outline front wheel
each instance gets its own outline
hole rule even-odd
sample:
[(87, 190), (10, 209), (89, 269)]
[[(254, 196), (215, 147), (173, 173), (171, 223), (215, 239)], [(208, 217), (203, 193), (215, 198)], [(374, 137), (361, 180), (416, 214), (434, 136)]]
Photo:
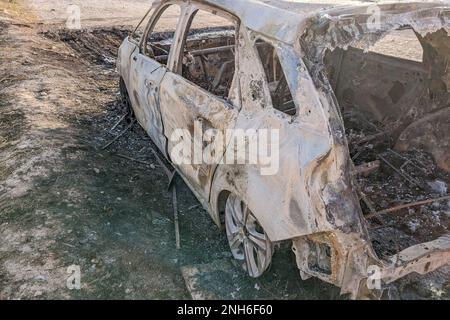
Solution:
[(231, 251), (235, 259), (239, 261), (251, 277), (256, 278), (262, 275), (267, 269), (271, 263), (273, 251), (273, 246), (267, 235), (245, 203), (232, 193), (227, 200), (225, 211), (225, 220), (227, 236)]

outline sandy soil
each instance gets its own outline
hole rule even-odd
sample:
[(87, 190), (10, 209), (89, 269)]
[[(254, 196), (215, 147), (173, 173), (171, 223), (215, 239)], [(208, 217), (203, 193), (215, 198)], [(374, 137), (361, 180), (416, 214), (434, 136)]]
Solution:
[[(151, 153), (151, 142), (142, 129), (136, 126), (109, 149), (101, 150), (103, 146), (128, 125), (124, 121), (114, 130), (110, 130), (123, 113), (118, 97), (117, 76), (113, 67), (118, 45), (143, 14), (146, 1), (55, 1), (31, 0), (23, 7), (0, 0), (0, 240), (0, 299), (87, 298), (126, 299), (188, 299), (192, 297), (186, 285), (182, 270), (192, 270), (192, 266), (206, 265), (214, 269), (201, 277), (206, 291), (219, 298), (339, 299), (339, 290), (316, 279), (300, 281), (293, 255), (288, 246), (277, 250), (272, 267), (266, 275), (256, 280), (248, 278), (232, 261), (224, 234), (218, 230), (187, 188), (179, 182), (179, 200), (182, 249), (175, 250), (171, 198), (167, 188), (167, 179)], [(425, 277), (409, 276), (400, 283), (402, 297), (410, 298), (448, 298), (448, 285), (439, 273)], [(67, 4), (79, 4), (82, 9), (83, 31), (68, 31), (63, 29)], [(80, 265), (82, 273), (82, 289), (71, 291), (66, 287), (67, 267), (73, 264)], [(150, 162), (146, 165), (119, 158), (118, 154)], [(228, 268), (215, 268), (218, 261), (231, 261)]]

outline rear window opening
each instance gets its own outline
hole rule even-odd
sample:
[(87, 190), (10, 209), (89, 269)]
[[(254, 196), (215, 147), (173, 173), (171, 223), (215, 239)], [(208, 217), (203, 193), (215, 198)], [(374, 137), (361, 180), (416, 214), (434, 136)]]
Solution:
[(450, 192), (450, 103), (448, 62), (450, 38), (443, 29), (420, 40), (412, 30), (396, 31), (386, 36), (383, 41), (371, 47), (368, 52), (352, 47), (327, 52), (324, 58), (329, 80), (340, 106), (349, 144), (350, 155), (357, 169), (356, 179), (358, 184), (362, 209), (367, 218), (374, 247), (380, 257), (387, 257), (412, 245), (433, 240), (449, 232), (450, 218), (450, 200), (444, 200), (416, 206), (377, 216), (373, 213), (404, 204), (410, 204), (429, 199), (445, 198)]

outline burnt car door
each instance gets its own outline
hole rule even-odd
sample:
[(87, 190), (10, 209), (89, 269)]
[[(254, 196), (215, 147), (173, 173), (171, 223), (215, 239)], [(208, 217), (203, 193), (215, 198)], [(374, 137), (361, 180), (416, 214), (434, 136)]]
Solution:
[(170, 59), (172, 45), (175, 33), (179, 20), (181, 9), (177, 4), (168, 4), (168, 5), (157, 7), (149, 22), (138, 50), (136, 50), (131, 54), (130, 61), (130, 73), (129, 86), (131, 90), (130, 98), (133, 105), (136, 118), (141, 125), (147, 132), (163, 154), (166, 154), (166, 140), (163, 130), (163, 125), (160, 108), (159, 87), (164, 76), (167, 71), (167, 63)]
[[(176, 37), (176, 41), (179, 46), (173, 61), (173, 69), (167, 72), (161, 84), (161, 110), (163, 119), (165, 136), (168, 140), (168, 152), (171, 157), (180, 141), (174, 138), (178, 129), (188, 132), (187, 137), (193, 145), (201, 145), (202, 150), (207, 150), (211, 142), (202, 141), (203, 136), (195, 135), (195, 128), (199, 128), (202, 133), (214, 131), (225, 137), (227, 129), (234, 128), (240, 103), (235, 74), (237, 63), (235, 46), (238, 21), (233, 16), (204, 5), (194, 3), (187, 6), (183, 15), (185, 19), (182, 30)], [(196, 160), (194, 156), (182, 163), (177, 163), (176, 159), (170, 158), (185, 180), (201, 200), (208, 201), (213, 175), (218, 163), (207, 163), (201, 159)], [(221, 149), (214, 157), (218, 160), (224, 155)], [(227, 144), (224, 139), (223, 145)]]

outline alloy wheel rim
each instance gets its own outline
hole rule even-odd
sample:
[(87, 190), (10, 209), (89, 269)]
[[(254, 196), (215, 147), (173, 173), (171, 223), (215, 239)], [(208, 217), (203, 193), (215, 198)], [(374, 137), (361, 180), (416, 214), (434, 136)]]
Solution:
[(230, 195), (226, 205), (226, 212), (225, 219), (227, 236), (231, 251), (235, 259), (242, 263), (243, 268), (248, 272), (250, 276), (255, 278), (261, 276), (268, 267), (271, 261), (272, 255), (272, 244), (264, 231), (246, 204), (234, 195)]

